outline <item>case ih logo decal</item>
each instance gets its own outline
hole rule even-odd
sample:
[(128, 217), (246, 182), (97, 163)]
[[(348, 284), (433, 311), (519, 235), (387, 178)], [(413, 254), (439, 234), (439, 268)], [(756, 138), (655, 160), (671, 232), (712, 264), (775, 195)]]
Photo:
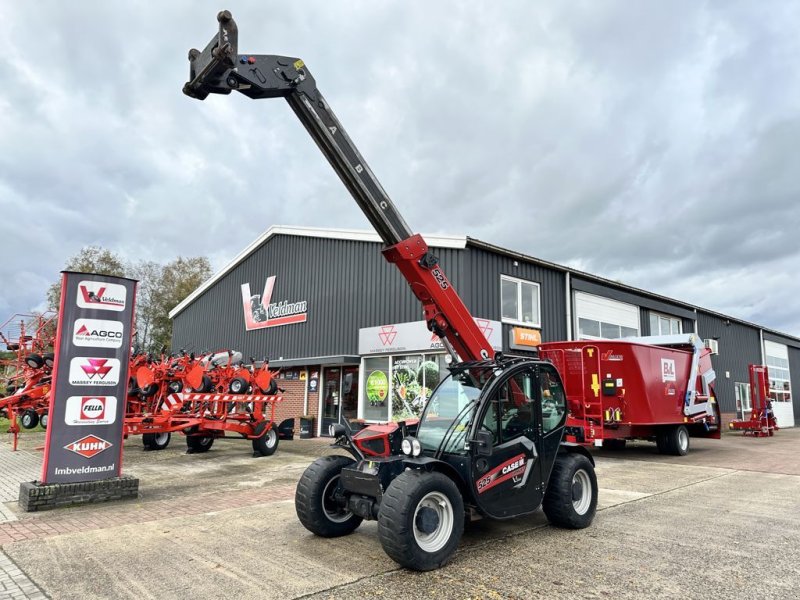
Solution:
[(89, 281), (81, 281), (78, 286), (77, 305), (81, 308), (91, 309), (110, 310), (119, 312), (124, 310), (126, 305), (126, 289), (123, 285)]
[(114, 444), (93, 435), (88, 435), (65, 446), (64, 448), (79, 455), (89, 459), (109, 448)]
[(72, 396), (67, 399), (65, 415), (65, 423), (71, 426), (94, 425), (104, 425), (113, 424), (116, 419), (117, 398), (113, 396)]
[(393, 325), (380, 327), (380, 332), (379, 330), (378, 335), (383, 346), (390, 346), (394, 341), (397, 335), (397, 328)]
[(120, 377), (120, 360), (112, 358), (102, 358), (76, 357), (70, 361), (69, 384), (76, 386), (114, 386), (118, 384)]
[(122, 344), (123, 334), (123, 324), (118, 321), (113, 321), (90, 319), (77, 319), (75, 322), (73, 336), (73, 344), (77, 346), (90, 347), (113, 348), (120, 348)]
[(307, 301), (290, 302), (284, 301), (271, 303), (276, 276), (269, 276), (266, 281), (262, 296), (251, 294), (249, 283), (242, 284), (241, 289), (246, 328), (247, 331), (265, 328), (305, 322), (307, 318)]
[(515, 456), (480, 478), (476, 482), (476, 488), (479, 495), (501, 483), (510, 479), (522, 476), (525, 471), (528, 460), (524, 454), (520, 454)]

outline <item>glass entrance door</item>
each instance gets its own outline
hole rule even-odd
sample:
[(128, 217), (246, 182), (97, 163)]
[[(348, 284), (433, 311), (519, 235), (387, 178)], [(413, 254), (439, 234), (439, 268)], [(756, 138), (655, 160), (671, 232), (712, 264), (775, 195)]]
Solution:
[(322, 388), (322, 412), (321, 435), (328, 435), (330, 424), (339, 423), (342, 375), (342, 367), (332, 367), (323, 369)]

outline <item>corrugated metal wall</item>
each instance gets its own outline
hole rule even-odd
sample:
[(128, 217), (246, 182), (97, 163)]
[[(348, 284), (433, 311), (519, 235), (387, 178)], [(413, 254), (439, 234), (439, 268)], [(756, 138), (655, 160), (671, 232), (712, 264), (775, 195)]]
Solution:
[[(542, 322), (542, 341), (554, 341), (566, 339), (565, 273), (519, 260), (514, 267), (514, 259), (478, 248), (467, 246), (463, 277), (464, 284), (462, 296), (467, 306), (474, 316), (501, 320), (500, 287), (500, 275), (504, 274), (540, 284), (540, 306)], [(510, 325), (504, 325), (504, 351), (509, 351), (509, 337)]]
[(796, 426), (800, 425), (800, 399), (798, 399), (798, 393), (800, 393), (800, 349), (789, 346), (789, 356), (791, 385), (793, 405), (793, 410)]
[[(380, 252), (381, 245), (377, 243), (283, 235), (277, 234), (173, 319), (173, 347), (198, 350), (226, 347), (240, 350), (247, 356), (288, 359), (339, 354), (357, 354), (358, 328), (423, 319), (422, 308), (395, 267), (387, 263)], [(306, 323), (281, 326), (246, 332), (244, 322), (240, 285), (250, 283), (251, 294), (261, 294), (267, 277), (277, 276), (272, 301), (308, 301), (308, 319)], [(449, 278), (458, 289), (462, 250), (436, 248), (435, 252)]]
[(760, 339), (758, 329), (733, 322), (717, 316), (698, 311), (698, 333), (703, 339), (718, 338), (719, 354), (711, 358), (717, 378), (715, 388), (722, 412), (736, 412), (734, 382), (749, 383), (749, 372), (748, 368), (750, 364), (761, 364)]

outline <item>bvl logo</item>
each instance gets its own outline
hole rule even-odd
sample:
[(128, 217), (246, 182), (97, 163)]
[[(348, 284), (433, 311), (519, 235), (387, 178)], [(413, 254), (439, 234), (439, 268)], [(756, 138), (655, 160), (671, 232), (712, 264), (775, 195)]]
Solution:
[(118, 311), (124, 311), (126, 304), (126, 289), (123, 285), (92, 281), (81, 281), (78, 287), (77, 304), (80, 308)]
[(294, 302), (282, 301), (271, 303), (276, 277), (271, 275), (266, 281), (262, 295), (251, 295), (249, 282), (241, 285), (241, 289), (246, 330), (255, 330), (264, 328), (305, 322), (307, 318), (307, 300)]
[(64, 448), (88, 459), (93, 457), (114, 445), (103, 439), (93, 435), (88, 435), (65, 446)]

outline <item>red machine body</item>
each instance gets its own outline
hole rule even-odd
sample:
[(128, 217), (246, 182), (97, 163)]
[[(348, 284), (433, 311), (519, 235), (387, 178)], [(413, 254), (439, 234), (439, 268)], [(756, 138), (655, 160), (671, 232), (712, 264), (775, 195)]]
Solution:
[(670, 346), (618, 340), (550, 342), (541, 345), (540, 356), (552, 362), (561, 374), (565, 387), (570, 415), (567, 422), (570, 442), (602, 445), (602, 440), (655, 437), (657, 428), (665, 426), (685, 425), (693, 436), (720, 438), (720, 415), (713, 389), (713, 373), (709, 350), (695, 343), (693, 335), (653, 338), (654, 342), (668, 342), (674, 338)]
[(771, 437), (779, 428), (773, 412), (769, 395), (769, 380), (768, 367), (764, 365), (756, 365), (750, 364), (749, 369), (751, 404), (751, 414), (749, 419), (735, 420), (728, 425), (731, 430), (742, 431), (744, 435), (749, 435), (755, 437)]

